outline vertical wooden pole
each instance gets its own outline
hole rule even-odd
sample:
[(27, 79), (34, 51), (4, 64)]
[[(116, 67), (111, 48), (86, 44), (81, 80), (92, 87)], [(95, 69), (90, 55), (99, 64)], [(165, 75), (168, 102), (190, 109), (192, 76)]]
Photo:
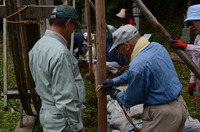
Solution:
[[(42, 37), (44, 35), (46, 27), (46, 19), (41, 19), (40, 21), (44, 22), (43, 23), (42, 25), (39, 25), (40, 29), (40, 37)], [(44, 0), (38, 0), (38, 4), (41, 5), (45, 5), (46, 3), (46, 1)]]
[[(70, 47), (70, 51), (73, 55), (74, 47), (74, 31), (71, 35), (71, 40)], [(73, 0), (73, 3), (72, 4), (75, 9), (75, 0)]]
[[(3, 18), (3, 56), (4, 54), (3, 58), (3, 62), (4, 66), (3, 67), (4, 81), (3, 89), (4, 91), (4, 108), (6, 111), (8, 104), (8, 102), (7, 93), (8, 88), (7, 83), (8, 85), (7, 80), (7, 75), (8, 71), (7, 66), (7, 46), (6, 41), (7, 43), (6, 39), (7, 41), (6, 37), (7, 33), (6, 30), (7, 32), (7, 27), (6, 18)], [(5, 6), (5, 0), (3, 1), (3, 5)]]
[(85, 8), (86, 14), (85, 12), (86, 16), (86, 22), (87, 32), (88, 34), (87, 41), (89, 49), (88, 48), (89, 54), (89, 74), (92, 75), (92, 70), (93, 64), (92, 55), (93, 53), (92, 52), (91, 37), (91, 28), (90, 23), (91, 25), (90, 20), (90, 11), (89, 0), (85, 0)]
[[(54, 0), (45, 0), (47, 6), (48, 5), (54, 5)], [(48, 19), (46, 19), (46, 29), (50, 29), (50, 25), (49, 24)]]
[[(47, 28), (48, 30), (50, 27), (48, 21), (48, 19), (44, 19), (46, 18), (39, 20), (43, 22), (42, 26), (41, 24), (40, 27), (40, 36), (41, 38), (44, 34)], [(40, 0), (38, 1), (39, 5), (54, 5), (54, 4), (53, 0)]]
[[(30, 91), (31, 97), (29, 96), (27, 96), (27, 98), (31, 98), (31, 101), (34, 106), (34, 110), (32, 107), (33, 112), (35, 112), (35, 110), (38, 114), (40, 109), (41, 103), (39, 96), (36, 94), (35, 89), (35, 84), (31, 75), (31, 73), (29, 67), (29, 63), (28, 52), (29, 52), (40, 37), (40, 34), (39, 29), (38, 31), (40, 25), (34, 24), (19, 24), (19, 27), (21, 27), (25, 30), (19, 31), (21, 35), (22, 33), (20, 32), (25, 32), (22, 34), (24, 34), (22, 38), (21, 36), (22, 40), (20, 40), (20, 46), (24, 40), (24, 44), (25, 44), (23, 49), (24, 55), (24, 61), (26, 68), (25, 67), (26, 71), (25, 73), (26, 77), (27, 87)], [(24, 5), (36, 4), (36, 0), (21, 0), (19, 4), (18, 3), (19, 7), (22, 7)], [(24, 15), (22, 11), (21, 18), (19, 13), (19, 19), (25, 20), (24, 19), (26, 18), (23, 18)], [(22, 102), (22, 106), (24, 107), (23, 103), (23, 99)], [(52, 1), (53, 0), (48, 0), (48, 2)], [(31, 19), (33, 20), (37, 19), (35, 18)], [(24, 93), (19, 93), (22, 94)]]
[[(21, 59), (22, 62), (21, 63), (23, 68), (24, 69), (21, 69), (22, 78), (20, 79), (23, 79), (23, 85), (22, 90), (25, 95), (24, 97), (26, 98), (27, 102), (27, 103), (31, 103), (31, 99), (30, 96), (26, 95), (28, 92), (29, 89), (31, 94), (34, 90), (29, 87), (31, 84), (29, 80), (28, 82), (28, 77), (31, 76), (30, 73), (28, 65), (28, 48), (27, 43), (28, 45), (26, 30), (26, 28), (24, 24), (17, 24), (19, 25), (15, 25), (18, 26), (19, 30), (19, 34), (20, 38), (18, 38), (19, 45), (17, 46), (19, 47), (18, 51), (22, 53), (20, 55)], [(16, 8), (17, 6), (16, 10), (19, 10), (23, 5), (23, 0), (16, 0), (16, 5), (17, 3)], [(19, 18), (16, 18), (20, 21), (24, 20), (24, 18), (25, 20), (24, 15), (23, 12), (19, 13), (17, 17)], [(32, 115), (33, 112), (31, 108), (29, 108), (28, 112), (29, 111), (30, 111)], [(23, 98), (20, 98), (21, 101), (23, 101)], [(29, 106), (29, 107), (32, 105), (28, 104)], [(23, 67), (22, 65), (24, 65), (24, 67)], [(24, 105), (23, 107), (25, 108)], [(18, 68), (17, 70), (19, 70)]]
[[(106, 39), (106, 35), (105, 16), (105, 0), (95, 0), (96, 10), (96, 31), (97, 37), (96, 41), (97, 47), (97, 55), (96, 80), (97, 85), (101, 84), (106, 78), (106, 43), (105, 45)], [(103, 90), (99, 90), (97, 93), (98, 105), (98, 132), (107, 132), (107, 108), (106, 110), (107, 101), (105, 92)]]
[[(9, 39), (9, 45), (10, 43), (13, 59), (13, 61), (15, 69), (15, 74), (17, 82), (17, 86), (18, 86), (19, 93), (23, 93), (24, 94), (20, 94), (20, 98), (23, 99), (23, 103), (22, 104), (27, 114), (32, 114), (32, 112), (30, 108), (31, 107), (30, 104), (29, 99), (26, 98), (27, 92), (27, 90), (23, 88), (26, 88), (26, 82), (24, 69), (25, 69), (23, 62), (25, 61), (23, 61), (22, 52), (23, 54), (22, 49), (21, 43), (19, 39), (20, 37), (21, 39), (21, 33), (19, 29), (19, 26), (15, 24), (7, 23), (8, 25), (7, 24)], [(17, 4), (16, 0), (6, 0), (6, 6), (7, 14), (12, 14), (12, 13), (17, 11)], [(14, 16), (8, 19), (11, 20), (19, 21), (19, 17), (18, 16)]]

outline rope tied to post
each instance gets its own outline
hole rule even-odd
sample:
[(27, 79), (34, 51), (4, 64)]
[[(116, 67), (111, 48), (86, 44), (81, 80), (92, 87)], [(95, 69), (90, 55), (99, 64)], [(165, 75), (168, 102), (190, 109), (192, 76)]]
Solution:
[[(121, 107), (125, 115), (125, 116), (131, 125), (135, 128), (136, 132), (141, 132), (139, 128), (137, 128), (135, 124), (134, 124), (129, 116), (125, 110), (122, 104), (120, 104), (117, 100), (118, 103)], [(97, 85), (95, 91), (98, 92), (103, 86), (104, 85)]]
[(31, 20), (17, 21), (12, 21), (7, 19), (11, 18), (11, 17), (16, 15), (28, 8), (31, 7), (38, 6), (34, 4), (32, 4), (30, 5), (24, 6), (24, 7), (20, 9), (16, 12), (13, 13), (6, 17), (7, 21), (8, 23), (21, 24), (43, 24), (43, 22), (37, 19), (38, 20)]

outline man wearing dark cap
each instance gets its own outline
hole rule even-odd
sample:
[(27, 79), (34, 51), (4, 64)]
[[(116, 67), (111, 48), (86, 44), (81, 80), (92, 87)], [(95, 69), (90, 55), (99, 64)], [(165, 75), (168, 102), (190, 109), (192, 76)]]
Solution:
[[(197, 35), (195, 39), (194, 44), (187, 44), (177, 39), (178, 38), (171, 38), (175, 40), (170, 41), (170, 44), (172, 48), (178, 48), (183, 50), (192, 55), (192, 59), (195, 64), (199, 67), (200, 67), (200, 4), (195, 4), (197, 5), (193, 5), (188, 8), (186, 20), (185, 18), (184, 23), (188, 28), (190, 28), (193, 33)], [(188, 86), (188, 92), (190, 96), (193, 96), (194, 92), (194, 88), (196, 87), (196, 106), (198, 118), (200, 119), (200, 83), (196, 76), (195, 76), (193, 72), (191, 72), (190, 81), (190, 82)]]
[(58, 5), (53, 11), (50, 17), (49, 22), (51, 29), (46, 31), (43, 37), (39, 40), (36, 43), (29, 53), (30, 68), (32, 76), (35, 82), (36, 88), (35, 88), (42, 101), (42, 105), (40, 111), (40, 121), (43, 127), (43, 132), (84, 132), (82, 120), (82, 116), (83, 102), (85, 98), (85, 90), (83, 80), (78, 67), (78, 63), (74, 56), (71, 54), (67, 47), (67, 41), (70, 37), (72, 32), (75, 30), (76, 26), (82, 27), (81, 26), (78, 20), (78, 15), (76, 10), (72, 7), (68, 5)]
[[(179, 80), (173, 64), (167, 51), (163, 46), (156, 42), (150, 42), (139, 34), (137, 30), (134, 26), (130, 25), (125, 25), (116, 30), (113, 34), (114, 43), (110, 50), (111, 52), (115, 47), (126, 59), (130, 60), (129, 68), (121, 75), (113, 79), (104, 81), (101, 85), (104, 85), (103, 89), (106, 90), (108, 95), (115, 99), (121, 104), (127, 107), (131, 107), (138, 104), (144, 104), (144, 109), (142, 119), (143, 119), (142, 132), (183, 132), (186, 118), (187, 114), (187, 110), (183, 99), (180, 93), (182, 89), (182, 86)], [(115, 86), (124, 85), (122, 84), (128, 84), (128, 89), (124, 92), (112, 87)]]

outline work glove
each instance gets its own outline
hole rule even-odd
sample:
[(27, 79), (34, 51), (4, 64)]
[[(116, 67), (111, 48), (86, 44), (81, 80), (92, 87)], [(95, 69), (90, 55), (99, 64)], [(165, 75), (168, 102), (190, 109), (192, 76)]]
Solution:
[(85, 132), (85, 129), (83, 127), (82, 129), (77, 132)]
[(176, 48), (181, 49), (185, 51), (188, 45), (189, 44), (184, 43), (180, 40), (174, 37), (171, 37), (172, 40), (169, 41), (170, 45), (172, 48)]
[(111, 88), (108, 92), (107, 90), (107, 95), (110, 95), (112, 97), (110, 98), (116, 99), (117, 94), (122, 91), (120, 90), (115, 88)]
[(190, 83), (188, 86), (188, 92), (190, 96), (193, 96), (194, 90), (194, 89), (196, 85), (195, 83)]
[(112, 88), (114, 85), (114, 81), (112, 80), (106, 80), (100, 84), (103, 85), (102, 89), (108, 91), (111, 89), (112, 89)]

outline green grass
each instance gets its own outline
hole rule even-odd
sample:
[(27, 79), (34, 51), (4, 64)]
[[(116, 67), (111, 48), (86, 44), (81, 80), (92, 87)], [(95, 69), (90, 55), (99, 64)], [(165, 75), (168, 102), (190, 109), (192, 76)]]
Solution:
[(86, 106), (84, 110), (83, 111), (83, 121), (85, 128), (87, 132), (95, 132), (97, 129), (97, 114), (98, 116), (97, 109), (97, 103), (96, 94), (95, 90), (94, 77), (89, 75), (90, 74), (84, 74), (83, 77), (85, 83), (86, 93), (86, 101), (84, 105)]
[(19, 100), (14, 99), (10, 99), (9, 101), (10, 103), (8, 107), (9, 107), (8, 111), (4, 111), (3, 102), (3, 98), (0, 98), (0, 132), (10, 132), (14, 131), (15, 128), (19, 119), (18, 112), (10, 109), (13, 107), (15, 108), (13, 109), (18, 109), (19, 104)]

